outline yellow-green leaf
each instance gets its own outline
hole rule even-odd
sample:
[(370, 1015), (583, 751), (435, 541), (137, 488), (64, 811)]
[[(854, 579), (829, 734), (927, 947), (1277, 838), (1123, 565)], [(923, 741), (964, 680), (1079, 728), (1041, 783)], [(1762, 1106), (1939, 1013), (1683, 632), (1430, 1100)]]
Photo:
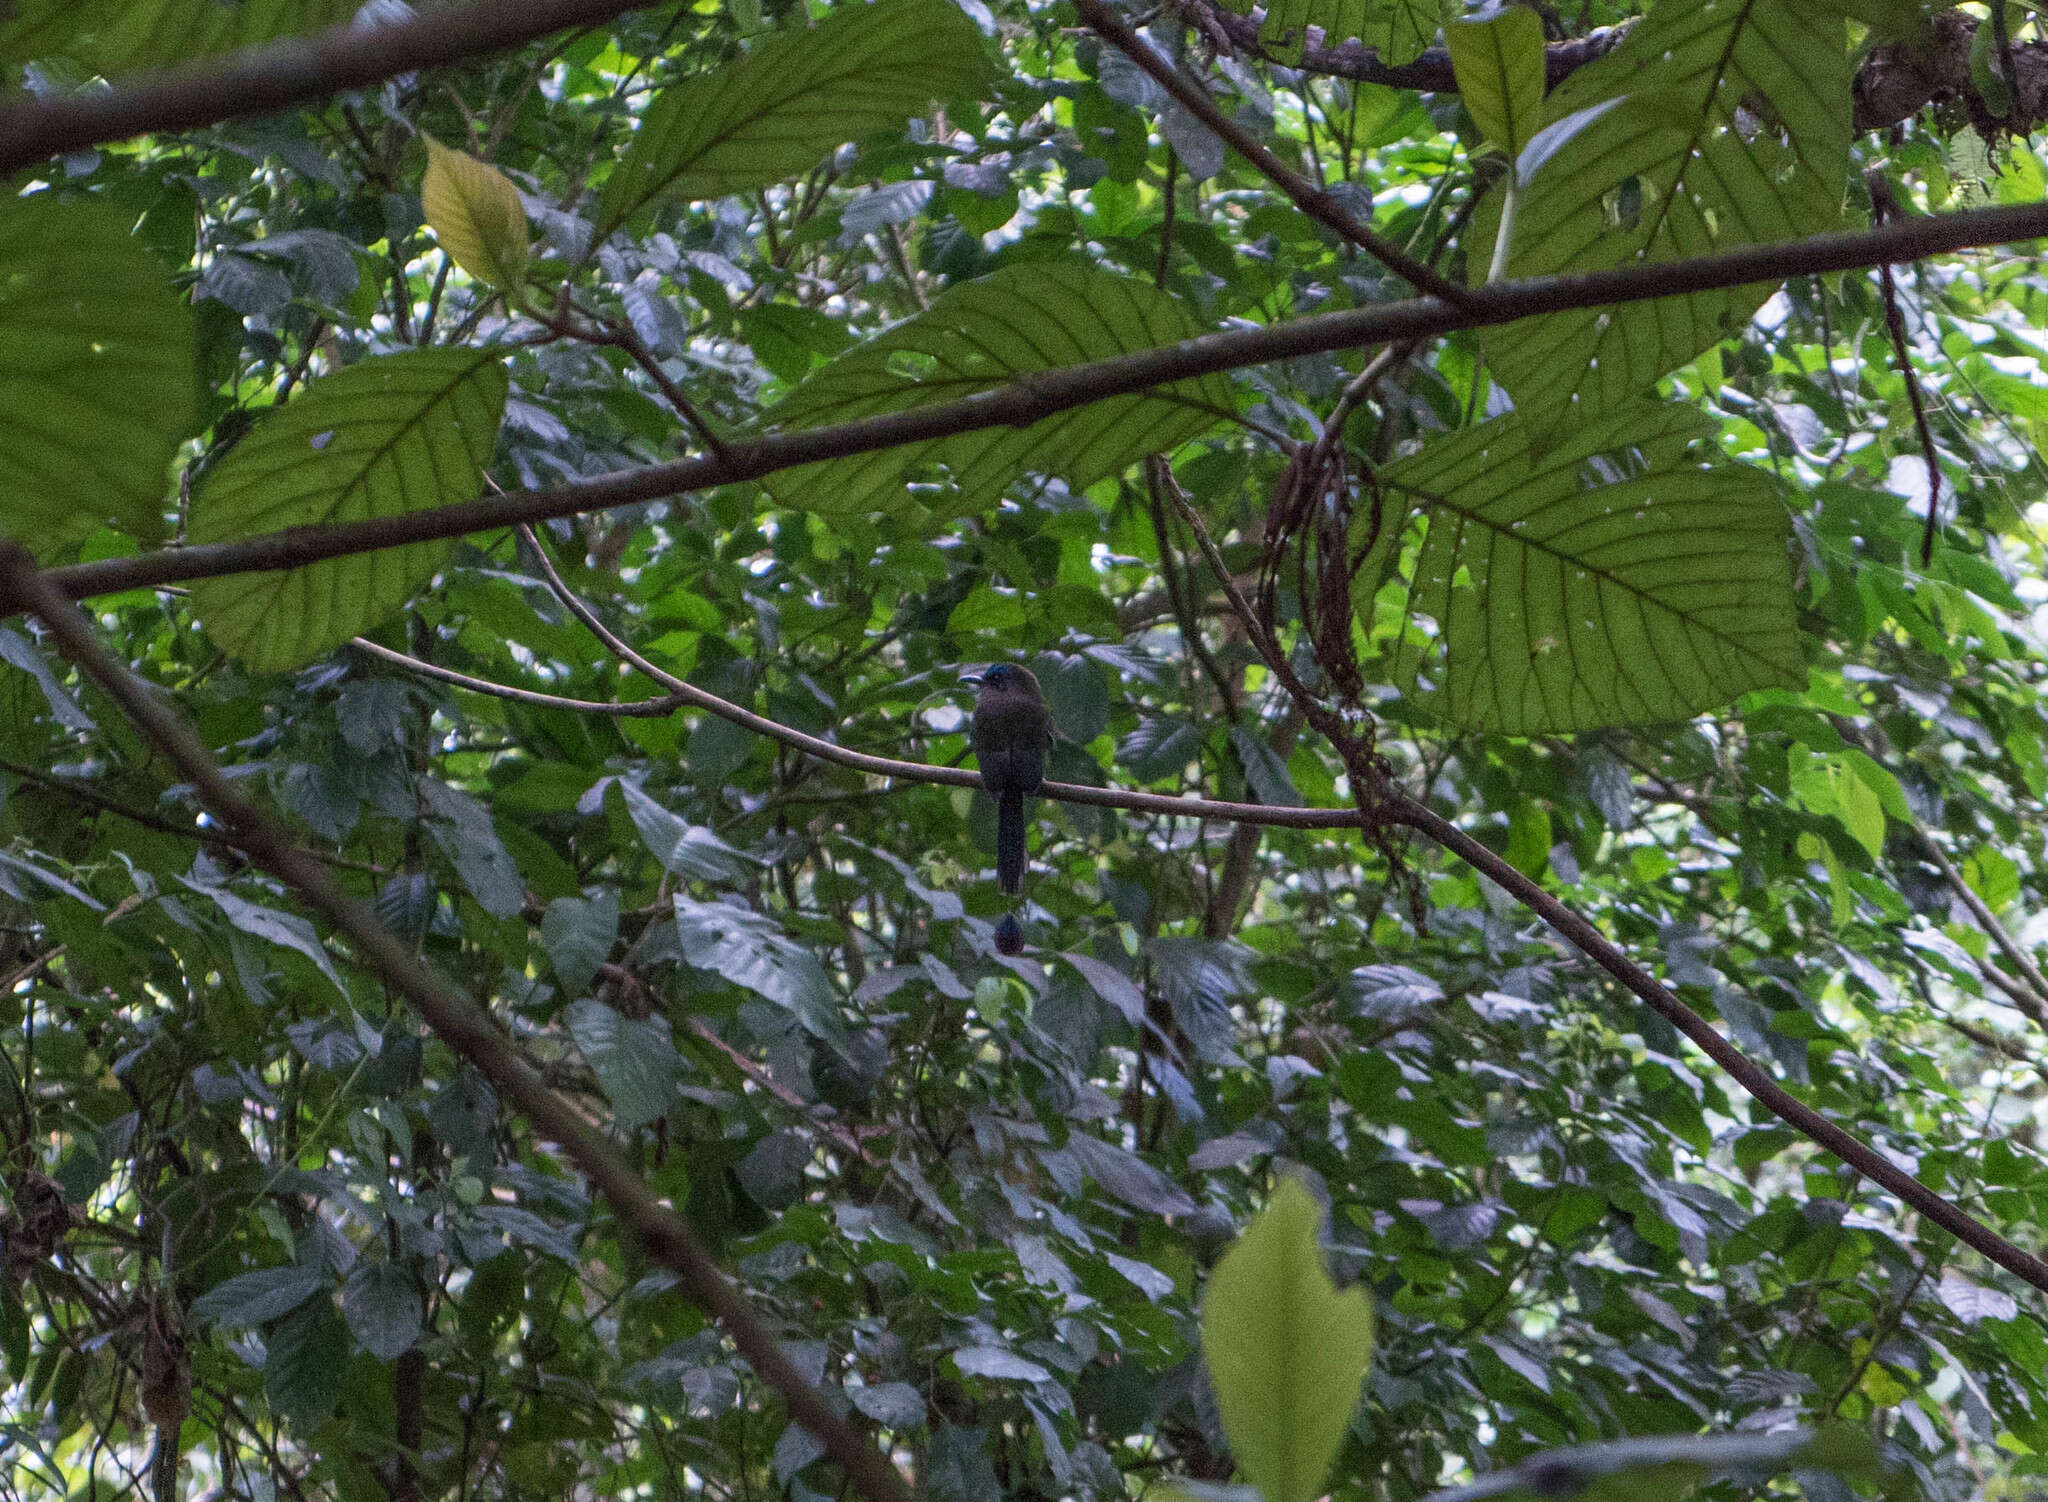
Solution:
[(1453, 21), (1445, 27), (1445, 36), (1462, 98), (1487, 140), (1514, 159), (1537, 129), (1545, 92), (1545, 60), (1542, 21), (1535, 11), (1516, 4), (1485, 18)]
[(1221, 1418), (1239, 1469), (1269, 1502), (1309, 1502), (1318, 1496), (1354, 1409), (1372, 1351), (1372, 1314), (1367, 1294), (1357, 1287), (1339, 1293), (1323, 1262), (1317, 1239), (1322, 1212), (1303, 1184), (1288, 1178), (1211, 1275), (1202, 1317), (1205, 1358)]
[(422, 189), (423, 215), (445, 251), (470, 275), (508, 292), (520, 285), (528, 260), (530, 236), (528, 222), (516, 188), (506, 176), (488, 163), (427, 138), (429, 162)]

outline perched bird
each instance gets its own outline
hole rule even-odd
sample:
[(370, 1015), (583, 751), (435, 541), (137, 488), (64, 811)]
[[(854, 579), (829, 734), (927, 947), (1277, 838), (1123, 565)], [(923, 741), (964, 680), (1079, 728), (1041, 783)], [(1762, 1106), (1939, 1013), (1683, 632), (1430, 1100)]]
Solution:
[(971, 740), (978, 762), (983, 787), (997, 804), (997, 874), (999, 889), (1009, 894), (1021, 893), (1025, 861), (1024, 797), (1038, 792), (1042, 784), (1045, 753), (1051, 741), (1050, 716), (1035, 676), (1023, 667), (998, 662), (979, 674), (964, 675), (963, 681), (977, 685), (978, 699), (971, 720)]

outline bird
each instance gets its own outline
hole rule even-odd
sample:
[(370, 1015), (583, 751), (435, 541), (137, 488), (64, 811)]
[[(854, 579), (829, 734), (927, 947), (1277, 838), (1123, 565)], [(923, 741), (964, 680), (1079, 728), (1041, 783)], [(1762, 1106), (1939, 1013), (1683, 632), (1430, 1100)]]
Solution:
[(977, 674), (963, 675), (963, 681), (977, 685), (978, 696), (971, 722), (971, 741), (977, 758), (983, 788), (996, 803), (998, 816), (996, 848), (999, 890), (1012, 896), (1022, 892), (1025, 857), (1024, 797), (1037, 793), (1042, 786), (1045, 755), (1052, 738), (1050, 715), (1035, 675), (1023, 667), (998, 662)]

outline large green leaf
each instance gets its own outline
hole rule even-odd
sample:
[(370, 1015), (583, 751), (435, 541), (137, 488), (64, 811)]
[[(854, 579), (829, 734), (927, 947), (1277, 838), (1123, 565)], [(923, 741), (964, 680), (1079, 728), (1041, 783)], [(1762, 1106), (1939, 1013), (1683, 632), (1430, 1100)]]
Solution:
[[(1841, 218), (1851, 128), (1851, 77), (1841, 16), (1821, 0), (1743, 0), (1739, 3), (1658, 6), (1610, 55), (1574, 74), (1545, 101), (1544, 124), (1572, 133), (1559, 148), (1539, 134), (1528, 148), (1506, 269), (1512, 278), (1589, 271), (1710, 254), (1745, 245), (1794, 239), (1836, 228)], [(1756, 284), (1615, 307), (1554, 314), (1520, 321), (1483, 335), (1492, 366), (1521, 409), (1539, 449), (1566, 430), (1640, 395), (1660, 376), (1741, 329), (1774, 287)]]
[(1521, 6), (1507, 6), (1481, 19), (1453, 20), (1444, 31), (1463, 101), (1488, 141), (1512, 157), (1519, 154), (1538, 128), (1546, 86), (1543, 22), (1534, 10)]
[(808, 29), (786, 31), (761, 44), (740, 61), (672, 85), (650, 105), (625, 157), (602, 189), (598, 217), (599, 239), (661, 193), (706, 199), (766, 186), (806, 171), (840, 144), (901, 123), (936, 99), (978, 96), (993, 78), (980, 31), (951, 0), (879, 0), (873, 5), (845, 7)]
[(162, 269), (111, 214), (94, 203), (60, 201), (45, 193), (29, 198), (0, 197), (0, 531), (46, 555), (108, 524), (152, 540), (160, 530), (169, 462), (188, 425), (193, 397), (193, 338), (191, 313), (171, 291)]
[[(1034, 373), (1177, 343), (1203, 331), (1179, 302), (1142, 281), (1086, 266), (1028, 262), (949, 289), (925, 311), (816, 372), (769, 414), (779, 429), (807, 428), (958, 400)], [(824, 512), (860, 512), (901, 506), (905, 476), (941, 465), (948, 471), (962, 510), (983, 507), (1024, 470), (1057, 475), (1077, 490), (1124, 469), (1147, 453), (1172, 447), (1199, 434), (1232, 409), (1228, 379), (1216, 374), (1129, 396), (1111, 397), (1023, 428), (989, 430), (789, 469), (765, 482), (780, 504)]]
[[(496, 350), (422, 350), (370, 359), (325, 378), (260, 426), (227, 456), (195, 498), (189, 531), (193, 543), (228, 541), (288, 527), (396, 516), (473, 498), (495, 443), (509, 382)], [(315, 563), (298, 569), (205, 580), (194, 589), (195, 607), (211, 639), (255, 671), (276, 671), (306, 662), (386, 618), (402, 606), (439, 568), (452, 544), (436, 541)]]
[[(1299, 60), (1306, 46), (1308, 28), (1320, 30), (1326, 48), (1354, 38), (1374, 48), (1383, 62), (1397, 66), (1413, 61), (1433, 43), (1446, 14), (1442, 0), (1274, 0), (1265, 6), (1260, 39), (1277, 58)], [(1249, 15), (1255, 8), (1256, 0), (1226, 0), (1229, 8)]]
[(1317, 1240), (1322, 1211), (1298, 1179), (1282, 1180), (1270, 1201), (1210, 1276), (1202, 1317), (1204, 1355), (1220, 1416), (1240, 1472), (1270, 1502), (1309, 1502), (1318, 1496), (1356, 1406), (1373, 1345), (1371, 1306), (1362, 1288), (1339, 1292), (1324, 1266)]
[(360, 0), (92, 0), (82, 5), (73, 0), (22, 0), (0, 26), (0, 63), (58, 55), (67, 56), (109, 73), (160, 67), (345, 23), (360, 9)]
[(1355, 544), (1371, 552), (1355, 583), (1359, 611), (1367, 620), (1409, 517), (1419, 518), (1423, 534), (1409, 571), (1408, 625), (1394, 651), (1393, 680), (1420, 686), (1443, 719), (1462, 727), (1526, 734), (1679, 721), (1764, 686), (1802, 687), (1806, 676), (1794, 614), (1786, 511), (1768, 476), (1745, 466), (1701, 462), (1714, 423), (1686, 406), (1642, 402), (1574, 435), (1532, 462), (1528, 430), (1516, 413), (1446, 439), (1383, 472), (1386, 500), (1375, 539), (1368, 510), (1360, 508)]

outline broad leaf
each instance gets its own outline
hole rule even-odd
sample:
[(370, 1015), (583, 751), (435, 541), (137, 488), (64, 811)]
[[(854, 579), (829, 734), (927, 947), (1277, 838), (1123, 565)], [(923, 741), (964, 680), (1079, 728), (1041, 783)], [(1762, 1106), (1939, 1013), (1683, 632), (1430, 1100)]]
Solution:
[(0, 531), (47, 557), (106, 525), (152, 541), (161, 532), (170, 460), (189, 423), (193, 398), (191, 313), (173, 294), (163, 270), (108, 209), (46, 194), (0, 197)]
[(427, 138), (429, 163), (422, 186), (422, 212), (444, 250), (470, 275), (508, 292), (518, 287), (524, 275), (529, 251), (529, 227), (517, 190), (498, 168)]
[(19, 0), (0, 29), (0, 62), (16, 62), (52, 56), (71, 57), (101, 72), (114, 73), (160, 67), (346, 23), (361, 9), (360, 0), (86, 0)]
[[(1510, 278), (1570, 273), (1705, 255), (1744, 245), (1794, 239), (1835, 228), (1840, 222), (1851, 128), (1851, 75), (1840, 14), (1819, 0), (1758, 0), (1751, 4), (1658, 6), (1612, 54), (1570, 76), (1546, 101), (1544, 124), (1563, 120), (1609, 100), (1625, 101), (1586, 122), (1524, 185), (1505, 267)], [(1483, 335), (1491, 364), (1525, 416), (1537, 449), (1641, 393), (1659, 377), (1740, 330), (1774, 288), (1762, 284), (1528, 319)]]
[(1489, 142), (1513, 158), (1535, 134), (1546, 88), (1543, 24), (1535, 10), (1512, 4), (1485, 18), (1453, 21), (1445, 29), (1446, 40), (1463, 101)]
[[(768, 415), (779, 429), (802, 429), (958, 400), (1036, 373), (1173, 344), (1203, 331), (1180, 303), (1145, 283), (1091, 267), (1066, 264), (1022, 264), (950, 289), (923, 312), (816, 372)], [(797, 509), (844, 513), (901, 508), (906, 476), (943, 466), (959, 499), (951, 511), (973, 511), (993, 503), (1005, 486), (1026, 470), (1060, 476), (1075, 492), (1124, 469), (1148, 453), (1169, 449), (1200, 434), (1233, 409), (1229, 382), (1218, 374), (1102, 401), (1022, 428), (988, 430), (793, 468), (764, 482), (781, 504)]]
[(1531, 462), (1528, 431), (1516, 413), (1440, 441), (1382, 474), (1387, 496), (1377, 538), (1369, 539), (1370, 515), (1361, 508), (1355, 546), (1373, 548), (1355, 583), (1357, 609), (1368, 619), (1400, 535), (1402, 514), (1419, 517), (1423, 536), (1409, 569), (1408, 624), (1394, 649), (1393, 678), (1420, 687), (1443, 719), (1461, 727), (1529, 734), (1678, 721), (1764, 686), (1803, 687), (1805, 670), (1794, 613), (1785, 509), (1768, 477), (1749, 467), (1700, 461), (1714, 425), (1689, 407), (1636, 403)]
[[(1683, 1497), (1714, 1477), (1730, 1477), (1760, 1490), (1770, 1478), (1795, 1468), (1825, 1470), (1846, 1479), (1882, 1483), (1887, 1472), (1870, 1437), (1840, 1423), (1818, 1431), (1792, 1431), (1765, 1435), (1736, 1433), (1652, 1435), (1544, 1452), (1474, 1483), (1430, 1494), (1423, 1502), (1490, 1502), (1494, 1499), (1581, 1499), (1585, 1502), (1629, 1502), (1645, 1496)], [(1809, 1488), (1806, 1495), (1826, 1495)]]
[[(325, 378), (261, 425), (222, 461), (195, 498), (189, 532), (193, 543), (228, 541), (288, 527), (391, 517), (473, 498), (494, 443), (509, 383), (496, 350), (422, 350), (367, 360)], [(385, 619), (400, 608), (440, 567), (452, 545), (437, 541), (315, 563), (301, 568), (202, 581), (193, 591), (197, 610), (211, 638), (255, 672), (277, 671), (306, 662)]]
[[(1303, 53), (1310, 27), (1320, 31), (1325, 48), (1354, 38), (1375, 49), (1382, 61), (1397, 66), (1413, 61), (1434, 42), (1446, 10), (1441, 0), (1275, 0), (1266, 6), (1259, 36), (1276, 57), (1297, 61)], [(1226, 0), (1230, 9), (1249, 14), (1254, 10), (1254, 0)]]
[(1239, 1470), (1268, 1502), (1309, 1502), (1318, 1496), (1356, 1405), (1373, 1346), (1371, 1306), (1362, 1288), (1339, 1292), (1324, 1266), (1317, 1242), (1322, 1212), (1301, 1182), (1291, 1178), (1281, 1181), (1268, 1204), (1210, 1276), (1202, 1317), (1204, 1355), (1219, 1412)]
[(422, 1329), (423, 1309), (419, 1289), (410, 1271), (389, 1261), (372, 1262), (364, 1260), (352, 1270), (343, 1289), (342, 1306), (347, 1327), (359, 1345), (380, 1360), (392, 1361), (416, 1345)]
[(840, 144), (901, 123), (936, 99), (978, 95), (990, 86), (992, 75), (978, 28), (949, 0), (880, 0), (872, 5), (841, 8), (813, 27), (780, 32), (734, 63), (670, 86), (648, 109), (627, 153), (602, 190), (597, 219), (599, 240), (659, 194), (710, 199), (763, 187), (807, 171)]
[(190, 1314), (195, 1320), (212, 1323), (226, 1329), (249, 1328), (279, 1318), (328, 1288), (327, 1275), (317, 1268), (288, 1266), (260, 1270), (235, 1276), (205, 1292), (192, 1303)]
[(567, 1012), (568, 1029), (614, 1108), (616, 1125), (628, 1131), (666, 1114), (673, 1102), (675, 1086), (687, 1066), (674, 1047), (668, 1023), (659, 1017), (629, 1018), (602, 1002), (588, 998), (571, 1004)]

